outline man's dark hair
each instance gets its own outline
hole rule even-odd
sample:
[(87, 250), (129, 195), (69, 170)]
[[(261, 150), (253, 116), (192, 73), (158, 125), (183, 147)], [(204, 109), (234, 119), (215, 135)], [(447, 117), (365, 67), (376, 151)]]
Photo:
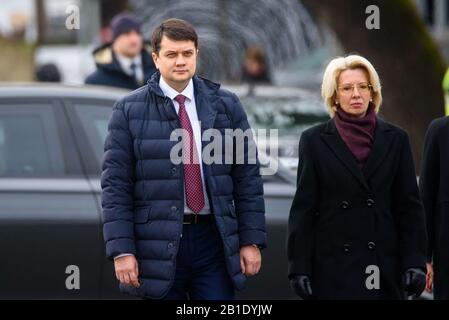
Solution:
[(172, 18), (164, 21), (153, 31), (152, 38), (152, 51), (159, 55), (161, 40), (164, 35), (168, 38), (172, 40), (177, 41), (190, 40), (194, 42), (195, 48), (198, 48), (198, 38), (197, 34), (192, 25), (188, 22), (184, 20)]

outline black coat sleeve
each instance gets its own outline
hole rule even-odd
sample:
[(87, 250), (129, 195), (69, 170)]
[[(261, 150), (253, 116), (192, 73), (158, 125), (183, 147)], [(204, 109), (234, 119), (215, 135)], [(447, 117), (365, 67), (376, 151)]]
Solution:
[(427, 259), (429, 263), (432, 259), (435, 242), (435, 232), (434, 227), (437, 201), (438, 197), (438, 191), (440, 175), (439, 169), (440, 167), (440, 153), (438, 141), (438, 125), (437, 121), (433, 121), (428, 128), (425, 139), (422, 161), (421, 173), (419, 181), (420, 183), (420, 189), (425, 213), (428, 238)]
[(425, 257), (427, 242), (427, 238), (425, 224), (425, 219), (416, 179), (414, 163), (409, 140), (407, 134), (403, 132), (398, 169), (395, 177), (393, 186), (394, 212), (396, 218), (398, 231), (399, 248), (401, 253), (401, 262), (402, 270), (412, 267), (425, 268)]
[(302, 134), (299, 145), (299, 157), (297, 181), (297, 188), (291, 208), (288, 223), (287, 240), (288, 270), (289, 277), (295, 274), (302, 274), (311, 275), (312, 267), (312, 255), (314, 248), (314, 231), (315, 217), (319, 200), (319, 182), (316, 169), (316, 165), (313, 159), (312, 151), (309, 146), (308, 132), (307, 131)]

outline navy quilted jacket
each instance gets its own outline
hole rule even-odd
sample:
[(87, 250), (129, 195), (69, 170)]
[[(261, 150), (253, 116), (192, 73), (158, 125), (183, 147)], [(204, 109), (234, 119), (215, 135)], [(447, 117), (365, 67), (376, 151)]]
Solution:
[[(164, 297), (172, 286), (176, 268), (176, 257), (182, 231), (182, 220), (184, 209), (183, 164), (173, 164), (170, 158), (170, 150), (179, 141), (170, 141), (170, 134), (180, 126), (172, 100), (163, 94), (159, 86), (160, 73), (156, 72), (147, 85), (129, 94), (114, 105), (108, 128), (101, 181), (102, 189), (103, 227), (107, 256), (110, 260), (122, 253), (132, 253), (138, 259), (140, 287), (136, 289), (125, 285), (119, 285), (122, 292), (138, 296), (158, 299)], [(259, 171), (259, 163), (251, 164), (247, 161), (243, 164), (203, 164), (207, 193), (218, 231), (222, 240), (227, 269), (236, 289), (242, 290), (246, 277), (240, 272), (239, 247), (246, 244), (257, 244), (264, 248), (266, 244), (263, 186)], [(249, 126), (246, 115), (236, 95), (220, 88), (220, 85), (194, 75), (193, 81), (197, 109), (202, 131), (215, 127), (224, 137), (226, 128), (247, 130)], [(209, 142), (203, 141), (203, 149)], [(225, 155), (223, 146), (221, 152)]]

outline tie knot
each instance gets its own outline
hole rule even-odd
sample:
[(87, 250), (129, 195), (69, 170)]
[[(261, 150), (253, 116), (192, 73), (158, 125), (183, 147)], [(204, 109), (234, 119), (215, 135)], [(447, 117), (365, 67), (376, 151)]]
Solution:
[(178, 94), (180, 95), (178, 95), (173, 99), (176, 100), (180, 105), (184, 105), (186, 98), (184, 95)]

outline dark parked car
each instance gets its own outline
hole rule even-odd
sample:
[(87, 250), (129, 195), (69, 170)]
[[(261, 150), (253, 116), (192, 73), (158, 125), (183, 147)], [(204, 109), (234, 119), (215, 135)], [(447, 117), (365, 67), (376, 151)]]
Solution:
[[(6, 299), (25, 298), (94, 298), (124, 298), (119, 294), (112, 263), (105, 258), (102, 234), (99, 175), (108, 120), (113, 103), (128, 92), (115, 89), (96, 87), (73, 87), (58, 85), (31, 84), (27, 85), (0, 85), (0, 250), (2, 257), (0, 268), (0, 298)], [(264, 184), (269, 245), (263, 252), (263, 266), (259, 276), (249, 279), (247, 289), (237, 295), (240, 299), (293, 299), (286, 276), (287, 267), (285, 249), (286, 222), (295, 187), (295, 177), (286, 169), (279, 165), (276, 175), (264, 176)], [(73, 268), (79, 271), (79, 289), (68, 290), (66, 283), (73, 280)]]

